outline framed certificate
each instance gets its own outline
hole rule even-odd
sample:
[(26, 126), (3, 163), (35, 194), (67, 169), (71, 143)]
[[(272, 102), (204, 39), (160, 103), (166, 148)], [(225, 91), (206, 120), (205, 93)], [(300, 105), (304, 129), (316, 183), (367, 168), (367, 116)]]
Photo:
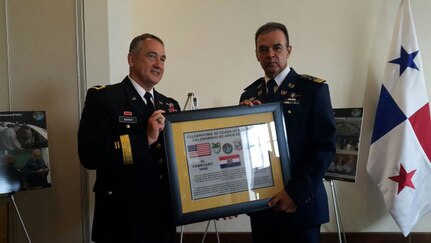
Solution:
[(164, 134), (168, 164), (175, 223), (180, 225), (228, 216), (257, 211), (268, 207), (267, 203), (275, 194), (283, 190), (290, 177), (289, 157), (287, 140), (281, 104), (277, 103), (269, 103), (252, 107), (242, 106), (236, 106), (188, 111), (166, 114), (165, 130)]

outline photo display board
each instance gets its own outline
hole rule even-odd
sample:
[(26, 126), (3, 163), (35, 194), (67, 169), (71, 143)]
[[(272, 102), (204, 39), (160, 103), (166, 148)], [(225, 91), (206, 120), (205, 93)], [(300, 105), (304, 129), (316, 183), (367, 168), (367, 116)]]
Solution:
[(325, 179), (332, 180), (340, 180), (352, 182), (356, 181), (359, 146), (363, 114), (363, 108), (336, 108), (338, 109), (333, 109), (335, 118), (336, 128), (336, 154), (334, 159), (331, 163), (325, 175)]
[(48, 144), (48, 137), (46, 121), (46, 116), (44, 111), (22, 111), (18, 112), (0, 112), (0, 194), (7, 194), (25, 190), (29, 190), (50, 187), (51, 185), (50, 166)]

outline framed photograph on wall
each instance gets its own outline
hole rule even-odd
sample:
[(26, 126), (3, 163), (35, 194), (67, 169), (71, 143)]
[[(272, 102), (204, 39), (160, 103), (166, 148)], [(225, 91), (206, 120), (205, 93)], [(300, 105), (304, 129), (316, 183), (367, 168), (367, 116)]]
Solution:
[(260, 210), (266, 208), (269, 200), (277, 193), (283, 190), (290, 177), (289, 156), (285, 129), (281, 105), (277, 103), (271, 103), (252, 107), (236, 106), (188, 111), (167, 114), (164, 132), (175, 220), (176, 224), (180, 225)]
[(363, 112), (363, 108), (338, 108), (334, 110), (336, 126), (336, 155), (325, 175), (325, 179), (344, 180), (342, 181), (356, 182), (356, 177), (359, 148), (360, 136), (362, 124)]

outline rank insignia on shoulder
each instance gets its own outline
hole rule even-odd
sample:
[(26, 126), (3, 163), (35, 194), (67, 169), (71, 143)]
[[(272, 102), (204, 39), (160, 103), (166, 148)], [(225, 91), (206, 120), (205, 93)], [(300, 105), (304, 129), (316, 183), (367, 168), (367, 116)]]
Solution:
[(244, 90), (248, 90), (252, 88), (261, 89), (265, 81), (264, 78), (259, 78), (259, 79), (255, 81), (244, 89)]
[(97, 85), (90, 88), (93, 89), (100, 90), (105, 88), (107, 86), (103, 85)]
[(315, 77), (305, 74), (301, 74), (300, 77), (304, 79), (312, 81), (318, 83), (322, 83), (326, 82), (326, 80), (319, 78)]

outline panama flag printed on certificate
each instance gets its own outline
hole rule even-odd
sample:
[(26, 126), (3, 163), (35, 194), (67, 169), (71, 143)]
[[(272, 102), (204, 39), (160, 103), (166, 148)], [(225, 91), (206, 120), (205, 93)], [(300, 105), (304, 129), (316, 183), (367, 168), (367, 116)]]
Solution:
[(431, 128), (429, 102), (426, 89), (420, 50), (417, 41), (409, 0), (402, 0), (398, 12), (384, 78), (377, 107), (367, 168), (368, 172), (381, 191), (387, 208), (405, 236), (409, 234), (419, 218), (431, 211), (431, 165), (430, 161), (431, 155)]

